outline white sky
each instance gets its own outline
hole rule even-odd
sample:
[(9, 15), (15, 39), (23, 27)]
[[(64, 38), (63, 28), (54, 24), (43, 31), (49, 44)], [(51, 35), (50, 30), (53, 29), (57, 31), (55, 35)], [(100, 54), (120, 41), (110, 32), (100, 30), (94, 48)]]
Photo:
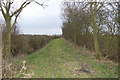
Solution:
[(19, 23), (22, 33), (27, 34), (52, 34), (50, 35), (55, 34), (62, 34), (61, 26), (62, 24), (62, 20), (60, 19), (61, 15), (60, 17), (61, 11), (60, 7), (61, 3), (61, 0), (48, 0), (50, 1), (45, 1), (44, 4), (47, 4), (48, 7), (45, 7), (45, 9), (40, 6), (36, 4), (32, 4), (26, 7), (21, 14), (20, 18), (18, 23)]
[(61, 17), (61, 6), (60, 8), (61, 2), (63, 0), (46, 0), (48, 1), (43, 0), (41, 1), (44, 1), (44, 5), (45, 4), (49, 7), (45, 7), (45, 9), (41, 7), (41, 6), (34, 3), (31, 4), (26, 7), (20, 15), (18, 20), (18, 24), (20, 27), (21, 32), (25, 34), (46, 34), (50, 35), (55, 34), (62, 34), (61, 26), (62, 24), (62, 20), (60, 19)]

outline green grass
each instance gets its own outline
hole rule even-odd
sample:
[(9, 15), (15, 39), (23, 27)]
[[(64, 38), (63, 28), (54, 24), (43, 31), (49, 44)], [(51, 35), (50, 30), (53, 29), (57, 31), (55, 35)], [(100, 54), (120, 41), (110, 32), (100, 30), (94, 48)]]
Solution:
[[(99, 61), (95, 59), (93, 55), (88, 53), (84, 50), (78, 48), (74, 46), (68, 42), (63, 39), (62, 39), (58, 38), (60, 39), (55, 39), (48, 43), (48, 45), (41, 50), (35, 53), (29, 55), (22, 58), (22, 60), (26, 60), (27, 62), (27, 68), (30, 68), (27, 70), (31, 70), (35, 74), (31, 77), (36, 78), (116, 78), (118, 77), (117, 72), (118, 65), (112, 62), (108, 61), (109, 62), (103, 61)], [(76, 70), (81, 69), (83, 63), (84, 67), (87, 66), (89, 69), (90, 73), (76, 71)], [(21, 61), (20, 59), (17, 63)]]

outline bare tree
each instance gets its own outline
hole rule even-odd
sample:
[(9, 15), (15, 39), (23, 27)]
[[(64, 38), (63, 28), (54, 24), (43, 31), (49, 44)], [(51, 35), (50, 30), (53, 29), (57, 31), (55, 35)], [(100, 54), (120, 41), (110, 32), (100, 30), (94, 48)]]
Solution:
[(41, 4), (38, 2), (34, 0), (25, 0), (19, 5), (21, 6), (17, 8), (13, 7), (16, 5), (14, 3), (16, 2), (13, 0), (0, 0), (0, 11), (2, 12), (3, 18), (4, 18), (7, 30), (7, 46), (6, 55), (7, 59), (11, 58), (11, 32), (15, 25), (17, 21), (18, 17), (22, 11), (25, 7), (33, 2), (34, 2), (42, 6), (43, 6), (43, 3)]
[[(84, 2), (80, 3), (78, 2), (74, 2), (70, 1), (72, 2), (63, 2), (63, 20), (63, 29), (62, 27), (63, 33), (63, 37), (64, 35), (66, 39), (73, 40), (75, 43), (86, 47), (89, 46), (89, 48), (93, 50), (95, 49), (95, 55), (97, 59), (100, 59), (100, 55), (102, 55), (107, 56), (105, 57), (112, 55), (117, 52), (113, 52), (112, 53), (112, 49), (113, 51), (115, 51), (116, 48), (114, 46), (114, 50), (113, 47), (115, 44), (112, 43), (115, 43), (115, 35), (117, 32), (118, 22), (116, 21), (117, 19), (117, 12), (119, 11), (116, 6), (119, 6), (115, 3), (111, 3), (99, 2)], [(76, 5), (71, 5), (73, 4), (78, 4)], [(93, 47), (90, 45), (94, 45)], [(90, 41), (91, 39), (91, 43)], [(76, 35), (73, 35), (74, 34)], [(108, 54), (109, 52), (109, 55)]]

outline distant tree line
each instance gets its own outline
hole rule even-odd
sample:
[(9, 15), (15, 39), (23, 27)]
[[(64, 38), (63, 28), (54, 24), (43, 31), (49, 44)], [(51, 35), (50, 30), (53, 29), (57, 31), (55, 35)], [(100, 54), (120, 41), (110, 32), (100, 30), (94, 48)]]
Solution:
[(63, 26), (62, 24), (63, 37), (68, 40), (75, 43), (76, 44), (80, 46), (83, 46), (90, 50), (95, 51), (96, 55), (95, 55), (97, 59), (100, 59), (100, 56), (103, 56), (110, 59), (117, 61), (118, 59), (118, 36), (119, 38), (118, 31), (119, 24), (118, 13), (119, 15), (118, 4), (120, 3), (106, 3), (88, 2), (77, 2), (71, 1), (73, 2), (62, 2), (62, 12)]

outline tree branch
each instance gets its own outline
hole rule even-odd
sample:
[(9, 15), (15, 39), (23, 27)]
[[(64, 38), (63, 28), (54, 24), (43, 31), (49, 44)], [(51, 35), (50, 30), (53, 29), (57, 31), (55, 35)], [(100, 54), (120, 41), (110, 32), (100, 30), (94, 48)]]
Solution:
[(6, 17), (6, 15), (4, 11), (0, 0), (0, 9), (4, 17)]
[(102, 3), (101, 6), (98, 7), (97, 12), (103, 7), (104, 3)]
[(13, 22), (12, 29), (14, 28), (17, 21), (18, 16), (20, 15), (21, 11), (19, 11), (15, 17), (14, 24)]
[(11, 6), (12, 3), (10, 2), (8, 2), (8, 5), (6, 7), (6, 12), (9, 13)]
[(27, 0), (24, 2), (23, 3), (20, 7), (19, 9), (18, 9), (14, 12), (13, 13), (11, 16), (12, 17), (16, 14), (20, 12), (21, 10), (22, 12), (22, 9), (26, 7), (26, 6), (32, 2), (33, 1), (26, 2), (29, 0)]
[(41, 5), (39, 2), (35, 1), (34, 2), (36, 3), (44, 8), (45, 8), (44, 5), (44, 1)]

